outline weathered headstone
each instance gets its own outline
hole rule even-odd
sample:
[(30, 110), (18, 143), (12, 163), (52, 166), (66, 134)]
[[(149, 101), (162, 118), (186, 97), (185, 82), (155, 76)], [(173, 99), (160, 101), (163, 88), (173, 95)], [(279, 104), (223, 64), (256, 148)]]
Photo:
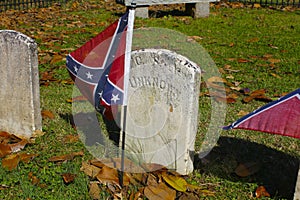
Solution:
[(33, 132), (37, 130), (41, 130), (42, 124), (40, 108), (39, 85), (38, 63), (37, 46), (35, 42), (30, 38), (23, 34), (12, 30), (0, 30), (0, 75), (1, 79), (0, 90), (0, 130), (9, 132), (9, 133), (28, 138), (32, 136)]
[(197, 131), (198, 117), (198, 104), (200, 81), (200, 68), (194, 63), (190, 61), (185, 57), (168, 50), (162, 49), (145, 49), (132, 52), (132, 56), (128, 95), (128, 110), (126, 120), (126, 131), (125, 148), (127, 156), (131, 157), (131, 160), (141, 163), (156, 163), (167, 167), (173, 169), (182, 174), (187, 174), (193, 171), (193, 159), (195, 136)]
[(294, 196), (294, 200), (300, 200), (300, 167), (299, 165), (299, 170), (297, 179), (296, 183)]

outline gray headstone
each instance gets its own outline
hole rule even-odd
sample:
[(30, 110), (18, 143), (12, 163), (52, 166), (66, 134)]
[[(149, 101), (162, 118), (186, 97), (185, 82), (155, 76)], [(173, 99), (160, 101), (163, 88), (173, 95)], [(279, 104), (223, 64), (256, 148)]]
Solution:
[(0, 130), (9, 132), (9, 133), (28, 138), (31, 137), (35, 130), (41, 130), (42, 124), (40, 108), (38, 63), (37, 46), (35, 42), (30, 38), (23, 34), (15, 31), (7, 30), (0, 30), (0, 77), (1, 81), (0, 88)]
[(193, 171), (193, 161), (194, 145), (198, 121), (198, 102), (200, 86), (200, 68), (194, 63), (190, 61), (185, 57), (168, 50), (162, 49), (145, 49), (132, 52), (131, 67), (128, 94), (128, 108), (127, 115), (125, 147), (126, 153), (131, 159), (140, 163), (154, 163), (162, 165), (175, 170), (181, 174), (187, 174)]
[(299, 165), (299, 169), (296, 185), (295, 187), (294, 200), (300, 200), (300, 167)]

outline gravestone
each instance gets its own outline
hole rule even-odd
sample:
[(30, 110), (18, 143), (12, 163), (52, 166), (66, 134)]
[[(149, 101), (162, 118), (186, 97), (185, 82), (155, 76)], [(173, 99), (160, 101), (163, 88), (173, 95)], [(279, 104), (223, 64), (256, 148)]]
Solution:
[(299, 170), (297, 179), (296, 183), (294, 196), (294, 200), (300, 200), (300, 167), (299, 165)]
[(195, 137), (197, 132), (198, 116), (198, 102), (200, 87), (200, 68), (185, 57), (171, 51), (163, 49), (146, 49), (133, 51), (132, 55), (128, 94), (128, 107), (126, 121), (126, 129), (125, 150), (126, 154), (132, 160), (139, 163), (156, 163), (177, 171), (181, 174), (187, 174), (193, 171), (193, 158)]
[(32, 39), (21, 33), (10, 30), (0, 30), (0, 75), (1, 79), (0, 92), (0, 130), (8, 132), (15, 135), (27, 138), (31, 137), (34, 131), (41, 130), (42, 125), (41, 118), (39, 91), (38, 55), (37, 54), (37, 44)]

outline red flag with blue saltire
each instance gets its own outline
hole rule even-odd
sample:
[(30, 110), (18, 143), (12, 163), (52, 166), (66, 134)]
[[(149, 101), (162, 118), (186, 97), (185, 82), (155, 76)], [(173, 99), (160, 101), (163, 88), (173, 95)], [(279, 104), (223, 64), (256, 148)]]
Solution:
[(106, 117), (111, 118), (111, 109), (116, 105), (123, 105), (127, 104), (127, 90), (130, 62), (130, 61), (134, 14), (134, 10), (130, 10), (99, 34), (87, 42), (82, 46), (68, 55), (66, 59), (67, 68), (71, 77), (80, 91), (98, 111), (103, 112)]
[(300, 139), (300, 88), (282, 97), (275, 101), (269, 103), (253, 112), (246, 115), (230, 125), (222, 128), (226, 130), (233, 129), (243, 129), (259, 131), (287, 136), (296, 138)]

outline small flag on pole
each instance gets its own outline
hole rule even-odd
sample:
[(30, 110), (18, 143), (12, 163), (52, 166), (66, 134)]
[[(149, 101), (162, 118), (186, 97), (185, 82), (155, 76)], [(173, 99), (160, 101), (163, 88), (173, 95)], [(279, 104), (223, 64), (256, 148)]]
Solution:
[(82, 46), (67, 56), (67, 68), (71, 77), (80, 91), (98, 111), (102, 113), (106, 117), (112, 119), (112, 110), (115, 105), (127, 105), (127, 91), (129, 74), (132, 36), (133, 28), (134, 14), (132, 10), (129, 10), (128, 12), (107, 28), (102, 32), (87, 42)]
[(259, 131), (287, 136), (296, 138), (300, 139), (300, 88), (272, 102), (271, 102), (249, 114), (239, 119), (235, 122), (230, 125), (222, 128), (226, 130), (233, 129), (245, 129)]

